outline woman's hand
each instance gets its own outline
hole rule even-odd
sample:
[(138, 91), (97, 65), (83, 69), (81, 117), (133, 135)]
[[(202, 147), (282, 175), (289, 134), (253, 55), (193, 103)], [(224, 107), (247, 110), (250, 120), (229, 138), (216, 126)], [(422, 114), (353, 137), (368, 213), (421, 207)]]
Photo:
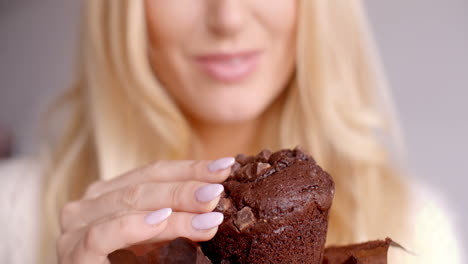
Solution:
[(218, 203), (223, 187), (220, 183), (226, 179), (230, 172), (230, 167), (235, 163), (234, 158), (224, 158), (213, 162), (205, 161), (161, 161), (147, 167), (130, 172), (109, 181), (99, 181), (91, 185), (82, 199), (66, 204), (62, 211), (61, 218), (61, 234), (57, 242), (57, 248), (59, 263), (87, 263), (94, 264), (109, 263), (107, 255), (116, 250), (138, 244), (167, 242), (178, 237), (185, 237), (195, 241), (205, 241), (210, 239), (215, 235), (218, 225), (223, 221), (223, 215), (212, 211)]

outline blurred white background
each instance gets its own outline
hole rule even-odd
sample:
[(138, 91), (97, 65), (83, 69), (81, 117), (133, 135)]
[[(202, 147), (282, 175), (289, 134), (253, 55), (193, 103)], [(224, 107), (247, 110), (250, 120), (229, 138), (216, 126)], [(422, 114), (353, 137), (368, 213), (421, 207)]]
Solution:
[[(444, 195), (451, 210), (461, 239), (468, 238), (468, 228), (462, 224), (468, 223), (468, 214), (465, 204), (468, 200), (466, 186), (468, 182), (468, 6), (467, 0), (367, 0), (369, 15), (394, 94), (409, 151), (409, 161), (411, 172), (422, 181), (438, 190)], [(17, 137), (16, 152), (23, 154), (31, 153), (37, 140), (33, 137), (40, 112), (53, 96), (65, 88), (70, 83), (78, 26), (80, 1), (64, 0), (0, 0), (0, 127), (10, 127)]]

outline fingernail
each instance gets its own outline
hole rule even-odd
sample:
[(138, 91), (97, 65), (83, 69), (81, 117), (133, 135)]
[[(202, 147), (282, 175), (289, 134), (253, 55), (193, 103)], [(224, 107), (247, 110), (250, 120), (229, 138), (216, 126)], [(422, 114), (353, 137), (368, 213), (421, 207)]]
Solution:
[(202, 187), (198, 189), (195, 193), (196, 199), (200, 202), (209, 202), (213, 200), (219, 196), (223, 191), (224, 189), (223, 185), (219, 184), (210, 184)]
[(145, 222), (150, 225), (156, 225), (161, 223), (167, 219), (172, 213), (172, 209), (170, 208), (165, 208), (153, 212), (149, 214), (145, 217)]
[(224, 218), (223, 214), (218, 212), (210, 212), (212, 213), (208, 213), (197, 215), (192, 219), (192, 226), (194, 229), (201, 230), (206, 230), (211, 229), (220, 225), (222, 222)]
[(214, 172), (226, 169), (232, 166), (235, 162), (235, 158), (231, 157), (225, 157), (227, 158), (222, 158), (211, 162), (208, 166), (208, 170), (211, 172)]

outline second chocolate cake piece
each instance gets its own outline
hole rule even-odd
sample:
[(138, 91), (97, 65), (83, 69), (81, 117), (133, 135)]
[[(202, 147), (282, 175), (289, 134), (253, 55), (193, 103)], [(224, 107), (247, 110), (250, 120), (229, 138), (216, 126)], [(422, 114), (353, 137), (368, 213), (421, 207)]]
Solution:
[(328, 212), (334, 195), (334, 184), (332, 178), (316, 164), (315, 160), (298, 149), (293, 150), (283, 150), (272, 154), (268, 151), (263, 151), (256, 156), (237, 156), (232, 174), (224, 184), (226, 196), (221, 199), (216, 210), (224, 213), (225, 217), (224, 221), (215, 237), (211, 240), (201, 244), (203, 250), (213, 263), (235, 264), (249, 263), (253, 264), (264, 263), (320, 263), (325, 242), (328, 222)]

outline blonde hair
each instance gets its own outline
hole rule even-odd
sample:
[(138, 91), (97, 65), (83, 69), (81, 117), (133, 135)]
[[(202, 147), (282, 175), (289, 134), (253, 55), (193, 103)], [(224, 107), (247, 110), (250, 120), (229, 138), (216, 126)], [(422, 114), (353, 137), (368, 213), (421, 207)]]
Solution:
[[(370, 39), (362, 3), (355, 0), (336, 1), (320, 0), (302, 0), (299, 8), (297, 42), (297, 62), (295, 75), (280, 101), (269, 109), (269, 118), (264, 128), (262, 147), (275, 149), (302, 146), (335, 178), (336, 194), (330, 217), (328, 243), (339, 244), (389, 236), (402, 240), (405, 217), (405, 186), (393, 166), (386, 142), (396, 146), (400, 140), (387, 89), (384, 84), (374, 47)], [(41, 255), (44, 262), (49, 263), (55, 256), (54, 248), (46, 245), (59, 234), (59, 211), (67, 201), (79, 199), (91, 181), (110, 179), (126, 171), (158, 159), (184, 159), (190, 147), (191, 133), (189, 124), (172, 99), (158, 82), (149, 62), (143, 1), (109, 0), (87, 0), (85, 6), (76, 83), (61, 100), (71, 112), (67, 128), (50, 157), (50, 169), (44, 191), (44, 215), (42, 241)]]

